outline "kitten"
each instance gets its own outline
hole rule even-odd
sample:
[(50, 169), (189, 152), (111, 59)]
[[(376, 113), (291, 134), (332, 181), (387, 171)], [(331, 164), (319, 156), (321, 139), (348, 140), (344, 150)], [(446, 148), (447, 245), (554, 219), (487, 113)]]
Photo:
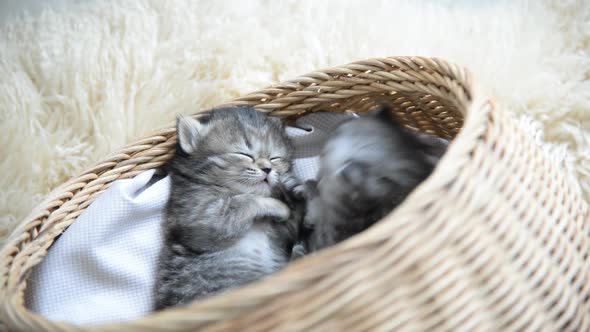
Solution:
[(167, 166), (171, 177), (171, 191), (164, 228), (165, 240), (159, 261), (155, 291), (155, 309), (157, 310), (199, 299), (258, 280), (280, 269), (289, 261), (293, 244), (297, 237), (303, 213), (299, 208), (291, 212), (289, 208), (281, 199), (297, 203), (300, 187), (298, 180), (291, 172), (291, 161), (293, 150), (280, 120), (266, 115), (248, 107), (233, 107), (213, 111), (200, 121), (189, 117), (179, 117), (177, 121), (178, 142), (176, 154)]
[(438, 161), (444, 153), (448, 144), (446, 140), (427, 135), (412, 132), (393, 121), (390, 110), (385, 107), (371, 114), (347, 121), (338, 126), (325, 145), (320, 160), (319, 182), (307, 182), (308, 206), (304, 224), (314, 229), (307, 241), (293, 249), (300, 256), (305, 253), (322, 249), (346, 239), (366, 229), (385, 216), (403, 201), (414, 188), (429, 176)]

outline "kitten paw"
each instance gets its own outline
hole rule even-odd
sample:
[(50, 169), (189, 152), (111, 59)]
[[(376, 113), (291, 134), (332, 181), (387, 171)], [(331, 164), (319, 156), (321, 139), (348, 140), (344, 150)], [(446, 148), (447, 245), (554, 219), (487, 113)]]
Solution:
[(306, 184), (300, 184), (296, 186), (295, 186), (292, 191), (295, 198), (299, 200), (302, 200), (306, 198), (307, 196), (307, 186), (304, 185)]
[(293, 246), (291, 256), (291, 261), (293, 261), (303, 257), (307, 254), (307, 252), (303, 244), (299, 243)]
[(287, 205), (279, 200), (272, 198), (264, 197), (259, 198), (259, 203), (261, 211), (261, 216), (269, 217), (276, 221), (280, 222), (284, 222), (288, 220), (290, 216), (290, 210)]
[(289, 194), (293, 195), (297, 199), (302, 199), (305, 188), (301, 183), (299, 179), (290, 173), (286, 173), (281, 175), (280, 182), (285, 191)]

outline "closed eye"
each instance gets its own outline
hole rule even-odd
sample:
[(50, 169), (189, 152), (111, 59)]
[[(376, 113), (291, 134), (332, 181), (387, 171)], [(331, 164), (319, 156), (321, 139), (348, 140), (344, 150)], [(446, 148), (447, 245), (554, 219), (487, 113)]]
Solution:
[(273, 162), (278, 161), (282, 159), (281, 157), (273, 157), (269, 159), (271, 160), (269, 161)]
[(254, 157), (249, 154), (240, 152), (236, 152), (233, 154), (239, 155), (239, 156), (248, 158), (253, 161), (255, 160)]

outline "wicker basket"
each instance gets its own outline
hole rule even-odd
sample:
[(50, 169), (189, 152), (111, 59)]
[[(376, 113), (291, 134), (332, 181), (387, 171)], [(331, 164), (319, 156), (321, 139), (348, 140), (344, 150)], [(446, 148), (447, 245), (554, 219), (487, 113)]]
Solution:
[(267, 280), (179, 309), (164, 311), (134, 322), (88, 327), (48, 321), (24, 308), (24, 294), (31, 269), (43, 259), (54, 240), (103, 192), (115, 181), (159, 166), (172, 156), (175, 140), (174, 128), (170, 127), (125, 148), (55, 190), (14, 232), (0, 254), (0, 317), (6, 329), (30, 331), (135, 331), (173, 330), (302, 331), (590, 331), (590, 209), (538, 146), (516, 126), (514, 120), (478, 91), (465, 70), (438, 59), (410, 57), (393, 57), (356, 62), (342, 67), (315, 72), (246, 96), (235, 101), (230, 105), (255, 105), (259, 110), (279, 116), (295, 117), (314, 111), (368, 110), (378, 103), (391, 103), (396, 117), (409, 127), (453, 139), (453, 144), (431, 177), (415, 190), (401, 206), (371, 229), (336, 246), (294, 264)]

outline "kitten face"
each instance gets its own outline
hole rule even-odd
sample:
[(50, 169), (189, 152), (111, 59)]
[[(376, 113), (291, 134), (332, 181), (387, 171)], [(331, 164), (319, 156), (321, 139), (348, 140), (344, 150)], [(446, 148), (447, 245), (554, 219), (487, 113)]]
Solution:
[(374, 205), (385, 199), (393, 203), (398, 203), (420, 182), (430, 173), (446, 148), (446, 144), (437, 138), (411, 133), (388, 118), (389, 110), (385, 110), (380, 113), (365, 116), (345, 122), (339, 126), (323, 149), (321, 160), (319, 186), (322, 198), (327, 203), (336, 207), (344, 206), (360, 213), (372, 209)]
[(292, 152), (292, 148), (286, 136), (281, 121), (258, 112), (251, 108), (241, 108), (240, 110), (230, 109), (221, 109), (213, 111), (209, 117), (200, 121), (189, 118), (179, 118), (178, 125), (179, 148), (184, 155), (181, 162), (182, 172), (202, 181), (223, 186), (236, 192), (271, 196), (276, 192), (280, 175), (290, 170)]

